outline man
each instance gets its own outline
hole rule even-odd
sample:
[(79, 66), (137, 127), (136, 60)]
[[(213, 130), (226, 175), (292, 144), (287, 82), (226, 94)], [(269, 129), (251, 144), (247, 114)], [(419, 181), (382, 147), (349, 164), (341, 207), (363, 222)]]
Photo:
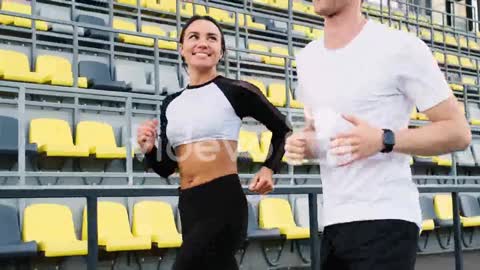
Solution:
[[(418, 191), (413, 181), (409, 165), (410, 155), (437, 155), (464, 149), (471, 143), (471, 135), (468, 124), (428, 47), (412, 34), (397, 31), (363, 17), (361, 13), (361, 0), (314, 0), (315, 12), (325, 18), (325, 37), (307, 44), (297, 57), (297, 67), (299, 83), (298, 97), (305, 105), (305, 129), (288, 137), (286, 145), (286, 157), (292, 162), (297, 163), (306, 158), (319, 158), (323, 188), (324, 218), (325, 228), (321, 251), (322, 270), (363, 269), (374, 269), (403, 270), (414, 269), (421, 216)], [(409, 116), (414, 106), (427, 115), (431, 123), (419, 128), (408, 129)]]

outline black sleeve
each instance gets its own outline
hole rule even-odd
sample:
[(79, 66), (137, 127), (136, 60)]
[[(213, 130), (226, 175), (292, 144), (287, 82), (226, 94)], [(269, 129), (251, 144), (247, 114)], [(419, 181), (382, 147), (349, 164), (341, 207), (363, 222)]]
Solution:
[(178, 164), (174, 156), (175, 153), (173, 147), (169, 144), (168, 139), (166, 133), (166, 129), (168, 122), (166, 115), (166, 110), (169, 103), (180, 93), (178, 93), (167, 96), (163, 101), (160, 110), (160, 129), (159, 140), (160, 156), (157, 148), (155, 145), (150, 152), (145, 155), (144, 161), (145, 169), (152, 168), (154, 172), (165, 178), (169, 176), (174, 173), (178, 166)]
[(289, 121), (286, 118), (274, 105), (270, 103), (260, 90), (254, 85), (244, 81), (238, 81), (235, 83), (238, 87), (238, 92), (236, 96), (235, 103), (236, 110), (240, 117), (250, 116), (263, 124), (272, 132), (272, 137), (268, 155), (263, 165), (277, 172), (280, 168), (282, 158), (285, 152), (284, 148), (287, 135), (292, 131)]

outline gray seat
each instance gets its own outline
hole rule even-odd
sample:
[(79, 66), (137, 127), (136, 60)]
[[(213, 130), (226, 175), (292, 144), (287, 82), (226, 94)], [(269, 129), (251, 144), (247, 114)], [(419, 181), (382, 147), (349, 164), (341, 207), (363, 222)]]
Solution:
[(160, 64), (159, 67), (159, 77), (160, 93), (167, 93), (169, 94), (177, 92), (181, 90), (181, 88), (177, 73), (177, 68), (173, 65)]
[(459, 166), (473, 167), (475, 166), (475, 162), (472, 151), (471, 147), (470, 146), (465, 149), (465, 150), (457, 152), (455, 152), (456, 161)]
[[(71, 21), (70, 11), (67, 9), (58, 7), (56, 6), (50, 5), (48, 6), (41, 6), (39, 10), (39, 14), (40, 16), (58, 20)], [(47, 22), (50, 27), (51, 31), (59, 33), (69, 34), (73, 34), (73, 26), (69, 25)], [(82, 27), (78, 27), (78, 36), (84, 36), (85, 29)]]
[(278, 21), (274, 20), (269, 20), (266, 24), (266, 29), (272, 31), (283, 33), (287, 33), (288, 31), (288, 26), (287, 22)]
[(260, 229), (258, 225), (258, 219), (257, 214), (251, 202), (248, 202), (248, 220), (247, 239), (248, 241), (255, 240), (269, 240), (282, 239), (282, 236), (279, 229)]
[[(0, 116), (0, 154), (5, 155), (18, 155), (18, 120), (15, 118), (7, 116)], [(37, 152), (37, 144), (26, 144), (25, 148), (27, 156), (33, 154)]]
[(478, 105), (478, 103), (468, 102), (467, 105), (467, 109), (469, 113), (469, 119), (476, 119), (480, 120), (480, 109)]
[(127, 63), (123, 62), (116, 63), (115, 72), (115, 77), (120, 78), (125, 81), (132, 90), (132, 92), (154, 93), (155, 89), (154, 80), (152, 72), (145, 71), (143, 67), (134, 62)]
[[(76, 21), (82, 23), (89, 24), (98, 26), (107, 27), (105, 21), (101, 18), (93, 16), (80, 14), (82, 15), (77, 15)], [(87, 29), (85, 30), (84, 31), (84, 36), (95, 39), (108, 40), (109, 40), (109, 33), (105, 31), (93, 29)]]
[(480, 204), (479, 199), (471, 195), (462, 194), (459, 196), (460, 204), (460, 209), (463, 216), (468, 217), (473, 217), (480, 216)]
[[(309, 207), (308, 198), (305, 197), (295, 198), (294, 215), (294, 217), (296, 222), (298, 226), (303, 227), (310, 227), (309, 212)], [(318, 230), (319, 232), (323, 232), (324, 228), (322, 216), (323, 214), (323, 205), (321, 201), (320, 197), (317, 197), (317, 210)]]
[(0, 205), (0, 259), (5, 259), (17, 257), (25, 257), (32, 256), (36, 255), (37, 251), (37, 243), (33, 241), (29, 242), (22, 242), (18, 216), (16, 209), (12, 207), (4, 205)]
[(472, 151), (476, 160), (476, 165), (479, 166), (480, 166), (480, 143), (476, 142), (473, 142), (471, 146), (472, 147)]
[(129, 90), (128, 85), (123, 81), (116, 81), (112, 79), (110, 72), (110, 68), (106, 64), (94, 61), (79, 61), (79, 76), (83, 77), (87, 77), (88, 83), (89, 88), (110, 90), (117, 91), (125, 91)]
[(435, 213), (433, 202), (433, 200), (431, 197), (423, 196), (424, 195), (420, 196), (420, 204), (422, 215), (422, 220), (426, 220), (433, 219), (436, 224), (438, 220), (438, 219)]

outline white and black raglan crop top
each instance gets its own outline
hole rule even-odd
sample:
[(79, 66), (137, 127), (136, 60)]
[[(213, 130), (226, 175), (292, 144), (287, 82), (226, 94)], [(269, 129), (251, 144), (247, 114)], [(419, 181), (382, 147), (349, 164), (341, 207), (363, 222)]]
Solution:
[(194, 86), (188, 86), (181, 91), (170, 95), (165, 98), (161, 106), (160, 119), (159, 152), (155, 146), (150, 153), (146, 154), (144, 159), (146, 168), (151, 168), (161, 176), (166, 178), (174, 172), (178, 165), (174, 157), (174, 148), (183, 144), (209, 140), (230, 140), (237, 141), (242, 123), (242, 118), (249, 116), (257, 120), (267, 127), (272, 133), (270, 152), (263, 165), (277, 172), (284, 153), (284, 147), (286, 136), (292, 130), (285, 117), (275, 106), (271, 104), (257, 87), (247, 82), (229, 79), (222, 76), (218, 76), (212, 80), (203, 84)]

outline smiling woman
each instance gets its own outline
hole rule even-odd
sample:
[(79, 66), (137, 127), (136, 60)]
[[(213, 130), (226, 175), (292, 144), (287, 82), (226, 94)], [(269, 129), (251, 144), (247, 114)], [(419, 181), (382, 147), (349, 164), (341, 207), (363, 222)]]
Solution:
[(162, 103), (160, 115), (159, 149), (155, 148), (158, 120), (146, 121), (138, 130), (137, 140), (145, 155), (145, 168), (151, 168), (162, 177), (169, 177), (178, 168), (180, 173), (179, 208), (182, 226), (183, 242), (174, 266), (175, 270), (199, 269), (220, 270), (238, 269), (234, 254), (241, 247), (246, 236), (248, 214), (246, 198), (239, 181), (237, 166), (237, 142), (243, 117), (252, 117), (266, 126), (272, 132), (271, 151), (260, 170), (251, 181), (250, 190), (262, 194), (270, 192), (273, 188), (272, 174), (279, 168), (283, 154), (286, 136), (291, 130), (285, 118), (266, 98), (257, 87), (247, 82), (229, 79), (217, 74), (217, 65), (225, 53), (225, 40), (220, 27), (213, 18), (206, 16), (194, 16), (183, 27), (180, 37), (180, 52), (190, 78), (189, 85), (177, 93), (167, 96)]

